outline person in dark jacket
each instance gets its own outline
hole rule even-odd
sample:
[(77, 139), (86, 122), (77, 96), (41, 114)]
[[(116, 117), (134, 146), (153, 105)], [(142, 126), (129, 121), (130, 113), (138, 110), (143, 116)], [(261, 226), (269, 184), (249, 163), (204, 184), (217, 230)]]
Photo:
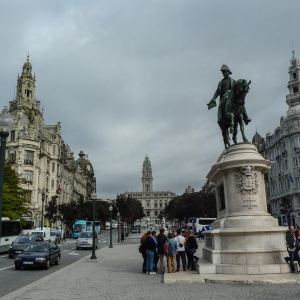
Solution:
[(146, 250), (146, 273), (150, 275), (152, 275), (156, 274), (153, 269), (154, 263), (154, 253), (156, 249), (156, 244), (153, 239), (152, 236), (152, 232), (150, 231), (147, 232), (147, 237), (144, 243), (144, 247)]
[(193, 257), (196, 250), (197, 242), (195, 237), (193, 233), (190, 233), (190, 234), (187, 240), (186, 244), (188, 249), (187, 252), (188, 258), (190, 265), (190, 270), (195, 270), (195, 266)]
[(157, 244), (158, 251), (158, 253), (160, 264), (160, 269), (159, 269), (161, 274), (163, 274), (165, 270), (164, 267), (164, 257), (166, 257), (166, 254), (164, 252), (164, 245), (167, 240), (167, 238), (165, 234), (164, 233), (164, 228), (161, 228), (160, 230), (160, 234), (158, 234), (157, 239), (158, 246)]
[(143, 271), (141, 272), (146, 273), (146, 250), (144, 246), (144, 243), (147, 237), (147, 233), (145, 233), (141, 238), (140, 240), (141, 252), (143, 259), (143, 265), (142, 267)]
[(293, 226), (289, 226), (289, 231), (286, 232), (286, 236), (287, 250), (289, 255), (289, 259), (291, 271), (291, 273), (298, 273), (295, 269), (294, 261), (296, 248), (296, 238), (294, 232), (294, 228)]

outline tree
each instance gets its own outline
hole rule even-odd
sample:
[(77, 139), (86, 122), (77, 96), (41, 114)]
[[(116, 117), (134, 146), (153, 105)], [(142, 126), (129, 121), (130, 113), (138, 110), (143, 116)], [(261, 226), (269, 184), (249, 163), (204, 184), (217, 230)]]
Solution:
[(74, 222), (78, 219), (79, 211), (79, 207), (78, 203), (73, 200), (68, 203), (63, 203), (58, 205), (58, 211), (63, 222), (65, 224), (71, 228)]
[(58, 213), (58, 209), (57, 200), (58, 196), (52, 196), (50, 201), (48, 203), (45, 208), (46, 213), (45, 213), (44, 217), (49, 220), (50, 223), (54, 223), (58, 220), (60, 220)]
[(126, 198), (125, 196), (121, 195), (116, 200), (116, 205), (122, 217), (128, 224), (132, 224), (138, 219), (142, 219), (145, 215), (143, 211), (143, 208), (139, 200), (130, 197)]
[(282, 200), (280, 205), (280, 209), (281, 213), (286, 215), (287, 216), (287, 220), (289, 227), (291, 224), (291, 216), (290, 216), (292, 211), (293, 211), (292, 201), (290, 196), (288, 195), (283, 197), (282, 196)]
[(11, 219), (21, 219), (22, 224), (25, 225), (27, 222), (21, 217), (29, 214), (28, 204), (29, 203), (26, 197), (29, 193), (28, 191), (21, 188), (20, 186), (21, 180), (20, 176), (12, 168), (12, 164), (9, 160), (5, 163), (4, 178), (3, 203), (2, 217), (8, 217)]
[(213, 192), (202, 189), (200, 192), (185, 194), (173, 198), (165, 208), (164, 210), (165, 216), (169, 219), (174, 219), (183, 220), (193, 216), (198, 217), (216, 217), (217, 214), (216, 209), (216, 198)]

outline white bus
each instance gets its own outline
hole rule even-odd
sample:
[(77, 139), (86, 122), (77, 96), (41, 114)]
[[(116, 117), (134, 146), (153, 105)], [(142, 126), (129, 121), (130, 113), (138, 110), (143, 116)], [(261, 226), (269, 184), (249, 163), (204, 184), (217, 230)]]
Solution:
[(10, 220), (9, 218), (3, 217), (2, 216), (1, 225), (1, 229), (0, 248), (0, 253), (3, 252), (7, 252), (12, 242), (21, 234), (22, 230), (22, 228), (20, 220)]
[(203, 232), (206, 231), (211, 230), (211, 224), (217, 219), (215, 218), (202, 218), (190, 217), (188, 220), (188, 226), (189, 230), (193, 231), (196, 236), (200, 236), (199, 235), (203, 237)]

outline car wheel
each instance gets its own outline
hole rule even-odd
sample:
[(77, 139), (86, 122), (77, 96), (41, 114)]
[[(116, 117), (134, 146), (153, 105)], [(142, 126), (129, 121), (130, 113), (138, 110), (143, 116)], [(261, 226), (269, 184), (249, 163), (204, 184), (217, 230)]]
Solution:
[(15, 266), (15, 270), (20, 270), (22, 268), (20, 266), (16, 265)]
[(55, 260), (55, 265), (59, 265), (60, 263), (60, 257), (59, 255), (56, 261)]
[(96, 245), (96, 249), (98, 249), (98, 245)]
[(78, 250), (79, 250), (79, 247), (75, 248)]
[(9, 254), (8, 258), (9, 257), (11, 260), (13, 257), (13, 255)]
[(50, 260), (47, 260), (45, 268), (47, 271), (50, 267)]

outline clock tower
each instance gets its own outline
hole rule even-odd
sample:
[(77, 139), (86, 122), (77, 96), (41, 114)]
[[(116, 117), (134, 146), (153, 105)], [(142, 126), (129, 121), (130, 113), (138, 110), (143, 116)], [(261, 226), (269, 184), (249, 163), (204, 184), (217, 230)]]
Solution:
[(146, 156), (143, 163), (142, 174), (143, 175), (142, 178), (143, 192), (152, 192), (153, 190), (153, 184), (152, 169), (150, 160), (147, 155)]

